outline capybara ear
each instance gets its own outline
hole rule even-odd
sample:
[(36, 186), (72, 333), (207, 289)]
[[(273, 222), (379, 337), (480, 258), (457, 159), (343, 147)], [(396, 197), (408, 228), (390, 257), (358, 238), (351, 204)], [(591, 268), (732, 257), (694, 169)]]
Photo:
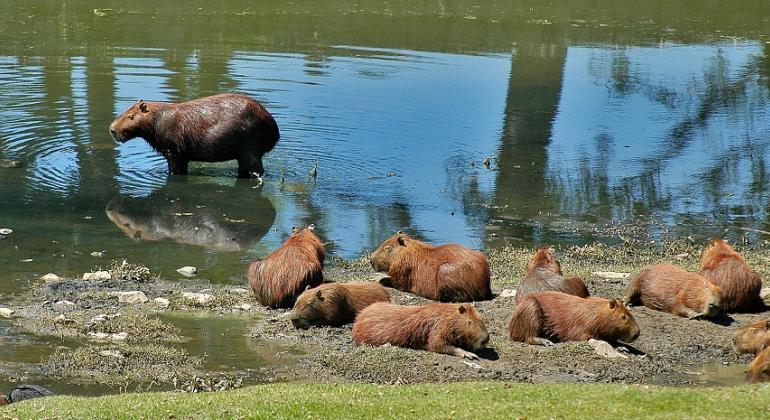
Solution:
[(404, 234), (400, 234), (398, 238), (397, 239), (398, 244), (402, 246), (404, 246), (406, 245), (405, 242), (406, 241), (404, 236), (402, 235)]
[(770, 319), (768, 319), (765, 323), (765, 328), (766, 330), (770, 330)]
[(323, 300), (324, 298), (322, 292), (323, 291), (319, 288), (316, 292), (316, 296), (319, 300)]
[(613, 299), (611, 300), (609, 300), (609, 307), (610, 309), (614, 309), (616, 306), (617, 305), (617, 301)]
[(311, 288), (310, 284), (309, 286), (308, 284), (305, 289), (305, 291), (312, 289)]
[(291, 230), (292, 234), (298, 233), (296, 232), (300, 229), (296, 226), (292, 226)]
[(307, 226), (307, 228), (308, 230), (313, 231), (315, 229), (315, 225), (313, 224), (311, 224)]
[(460, 314), (464, 314), (466, 311), (466, 309), (464, 305), (460, 305), (458, 308), (458, 310)]
[(142, 113), (147, 112), (148, 110), (146, 103), (141, 99), (137, 102), (139, 102), (139, 108)]
[(406, 233), (400, 230), (398, 232), (397, 230), (397, 235), (403, 235)]
[(555, 254), (555, 249), (553, 245), (548, 245), (546, 249), (550, 254)]

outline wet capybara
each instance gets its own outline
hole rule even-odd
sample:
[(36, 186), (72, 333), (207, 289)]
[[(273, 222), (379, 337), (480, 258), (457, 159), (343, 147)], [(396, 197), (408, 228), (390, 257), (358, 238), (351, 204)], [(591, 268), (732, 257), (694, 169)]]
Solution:
[(307, 289), (297, 299), (290, 316), (291, 321), (296, 328), (308, 328), (312, 325), (320, 325), (339, 326), (353, 322), (357, 314), (366, 307), (376, 302), (390, 302), (390, 297), (388, 291), (378, 283), (372, 282), (358, 282), (354, 283), (333, 283), (323, 284), (315, 288)]
[(692, 273), (667, 263), (663, 263), (645, 268), (636, 275), (627, 286), (623, 302), (629, 306), (639, 304), (658, 311), (667, 312), (680, 316), (690, 318), (712, 318), (720, 314), (721, 310), (722, 294), (721, 288), (706, 278), (696, 273)]
[(324, 258), (323, 244), (313, 232), (313, 225), (301, 229), (293, 228), (292, 234), (284, 244), (263, 260), (257, 260), (250, 263), (248, 270), (249, 285), (262, 305), (274, 308), (287, 308), (293, 305), (297, 296), (305, 290), (307, 286), (314, 287), (320, 285), (324, 279), (322, 273)]
[(514, 310), (509, 325), (509, 336), (511, 340), (538, 345), (551, 345), (553, 341), (585, 341), (593, 338), (611, 342), (631, 342), (637, 339), (640, 333), (639, 326), (630, 312), (619, 300), (611, 300), (595, 297), (582, 298), (560, 292), (548, 291), (529, 294)]
[(734, 332), (732, 339), (733, 347), (736, 352), (741, 354), (746, 353), (756, 354), (763, 350), (765, 347), (770, 346), (770, 320), (762, 320), (741, 328)]
[(525, 276), (518, 285), (515, 300), (518, 305), (526, 296), (532, 293), (544, 291), (557, 291), (581, 297), (588, 297), (589, 293), (585, 283), (581, 277), (571, 277), (567, 278), (563, 277), (559, 261), (556, 257), (554, 248), (550, 246), (544, 246), (537, 249), (527, 266)]
[(433, 246), (410, 237), (403, 232), (399, 232), (382, 243), (371, 256), (371, 264), (375, 271), (387, 273), (390, 279), (382, 283), (399, 290), (413, 293), (429, 299), (447, 302), (464, 302), (491, 299), (490, 270), (486, 257), (481, 253), (458, 244), (449, 244), (438, 246)]
[(187, 174), (189, 161), (217, 162), (231, 160), (238, 160), (238, 177), (249, 177), (253, 173), (263, 175), (262, 156), (272, 150), (280, 136), (278, 126), (270, 113), (257, 101), (245, 95), (231, 93), (211, 96), (180, 103), (148, 102), (141, 100), (131, 106), (109, 125), (109, 132), (116, 141), (124, 142), (135, 137), (142, 137), (167, 159), (170, 174)]
[(469, 304), (434, 303), (423, 306), (404, 306), (385, 303), (375, 303), (362, 310), (357, 316), (353, 326), (353, 339), (356, 344), (365, 344), (376, 346), (387, 344), (408, 348), (418, 349), (472, 359), (479, 358), (474, 352), (484, 348), (488, 342), (489, 337), (484, 320), (474, 307)]
[(753, 312), (765, 310), (765, 305), (760, 295), (762, 283), (761, 276), (749, 267), (741, 255), (736, 252), (723, 240), (714, 240), (704, 250), (701, 260), (701, 274), (719, 286), (723, 291), (722, 307), (725, 312)]
[(764, 382), (770, 382), (770, 347), (766, 347), (765, 349), (758, 353), (749, 365), (747, 374), (746, 375), (746, 381), (751, 383)]

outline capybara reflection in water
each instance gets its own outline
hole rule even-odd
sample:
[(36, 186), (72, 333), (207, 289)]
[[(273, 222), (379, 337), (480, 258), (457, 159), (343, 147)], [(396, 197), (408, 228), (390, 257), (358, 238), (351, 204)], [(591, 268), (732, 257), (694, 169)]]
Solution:
[(263, 260), (254, 261), (249, 265), (248, 272), (249, 285), (262, 305), (274, 308), (287, 308), (293, 305), (297, 296), (305, 290), (307, 286), (314, 287), (320, 285), (324, 279), (322, 273), (324, 258), (323, 244), (313, 232), (313, 225), (301, 229), (294, 228), (291, 236), (284, 244)]
[(477, 359), (475, 352), (485, 347), (489, 339), (484, 320), (474, 307), (469, 304), (434, 303), (423, 306), (404, 306), (385, 303), (374, 303), (359, 313), (353, 326), (353, 339), (356, 344), (365, 344), (376, 346), (387, 344), (408, 348), (419, 349), (471, 359)]
[(583, 298), (558, 292), (549, 291), (530, 294), (517, 306), (512, 315), (509, 325), (509, 335), (512, 340), (538, 345), (551, 345), (553, 341), (585, 341), (593, 338), (611, 342), (631, 342), (637, 339), (640, 333), (640, 328), (632, 315), (619, 300), (609, 300), (596, 297)]
[(725, 312), (752, 312), (764, 310), (765, 305), (760, 296), (762, 283), (760, 275), (750, 268), (743, 258), (736, 252), (723, 240), (713, 240), (704, 251), (701, 260), (701, 274), (719, 286), (723, 292), (722, 307)]
[(484, 300), (492, 297), (490, 282), (490, 270), (487, 260), (482, 253), (464, 247), (458, 244), (449, 244), (435, 247), (410, 237), (403, 232), (399, 232), (382, 243), (370, 258), (375, 271), (387, 273), (390, 279), (382, 283), (396, 289), (413, 293), (429, 299), (447, 302), (463, 302)]
[(556, 257), (554, 248), (550, 246), (544, 246), (537, 249), (527, 266), (525, 276), (518, 285), (515, 300), (518, 305), (526, 296), (532, 293), (546, 291), (557, 291), (581, 297), (588, 297), (589, 293), (584, 281), (579, 277), (571, 277), (567, 278), (563, 277), (560, 264)]
[(762, 320), (741, 328), (734, 332), (732, 339), (733, 347), (737, 353), (749, 353), (756, 354), (766, 347), (770, 345), (770, 320)]
[(750, 364), (746, 376), (746, 381), (751, 383), (764, 382), (770, 382), (770, 347), (766, 347), (766, 348), (756, 355), (756, 356)]
[(253, 173), (261, 176), (264, 172), (262, 156), (273, 148), (279, 139), (279, 129), (271, 114), (256, 100), (241, 94), (221, 94), (180, 103), (146, 102), (140, 99), (109, 125), (109, 132), (116, 141), (124, 142), (135, 137), (142, 137), (167, 159), (170, 174), (187, 174), (189, 161), (216, 162), (238, 160), (238, 177), (249, 177)]
[(290, 319), (296, 328), (308, 328), (312, 325), (321, 325), (338, 326), (353, 322), (357, 314), (366, 307), (376, 302), (389, 302), (390, 298), (387, 290), (379, 284), (374, 282), (357, 282), (353, 283), (333, 283), (323, 284), (315, 288), (308, 289), (299, 296), (292, 310)]
[(689, 318), (713, 318), (721, 313), (722, 289), (706, 278), (696, 273), (692, 273), (667, 263), (662, 263), (642, 269), (628, 284), (623, 301), (628, 305), (641, 304), (652, 309)]

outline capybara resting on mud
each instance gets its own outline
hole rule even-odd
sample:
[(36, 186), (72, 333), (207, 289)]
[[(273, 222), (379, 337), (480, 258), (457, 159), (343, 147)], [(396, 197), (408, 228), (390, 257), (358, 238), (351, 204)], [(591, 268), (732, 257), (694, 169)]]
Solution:
[(217, 162), (231, 160), (238, 160), (238, 177), (249, 177), (253, 173), (263, 175), (262, 156), (271, 150), (279, 139), (279, 129), (271, 114), (256, 100), (241, 94), (221, 94), (180, 103), (147, 102), (139, 100), (113, 121), (108, 130), (116, 141), (124, 142), (135, 137), (142, 137), (167, 159), (170, 174), (187, 174), (189, 161)]
[(324, 279), (322, 273), (324, 257), (323, 245), (319, 239), (313, 232), (313, 225), (300, 229), (294, 228), (291, 236), (284, 244), (264, 259), (251, 262), (248, 269), (248, 275), (249, 285), (262, 305), (274, 308), (287, 308), (293, 305), (297, 296), (305, 290), (307, 286), (314, 287), (320, 285)]
[(756, 354), (763, 350), (765, 347), (770, 346), (770, 320), (762, 320), (741, 328), (734, 332), (732, 339), (733, 347), (737, 353), (747, 353)]
[(371, 257), (371, 262), (375, 271), (387, 273), (390, 279), (382, 284), (404, 291), (411, 292), (429, 299), (447, 302), (462, 302), (484, 300), (492, 297), (490, 282), (490, 270), (487, 260), (482, 253), (464, 247), (458, 244), (449, 244), (435, 247), (410, 237), (401, 231), (381, 244)]
[(532, 293), (546, 291), (557, 291), (581, 297), (588, 297), (589, 293), (584, 281), (579, 277), (571, 277), (567, 278), (563, 277), (559, 261), (556, 257), (554, 248), (549, 246), (545, 246), (537, 249), (527, 266), (525, 276), (518, 285), (515, 300), (518, 305), (526, 296)]
[(722, 307), (725, 312), (754, 312), (764, 310), (765, 305), (760, 296), (762, 283), (760, 275), (750, 268), (741, 255), (736, 252), (723, 240), (715, 240), (704, 250), (701, 260), (701, 274), (719, 286), (723, 291)]
[(530, 294), (515, 308), (509, 324), (509, 335), (512, 340), (538, 345), (551, 345), (553, 341), (585, 341), (593, 338), (611, 342), (632, 342), (640, 335), (640, 328), (632, 315), (619, 300), (609, 300), (596, 297), (583, 298), (558, 292), (549, 291)]
[(722, 293), (720, 287), (699, 274), (689, 272), (667, 263), (662, 263), (642, 269), (628, 285), (623, 300), (626, 305), (634, 305), (640, 303), (648, 308), (689, 318), (714, 317), (720, 313)]
[(290, 319), (296, 328), (307, 328), (311, 325), (321, 325), (338, 326), (353, 322), (357, 314), (366, 307), (376, 302), (389, 302), (390, 298), (387, 290), (379, 284), (374, 282), (359, 282), (355, 283), (333, 283), (323, 284), (315, 288), (308, 289), (299, 296), (292, 310)]
[(479, 358), (474, 352), (484, 348), (488, 342), (489, 336), (483, 319), (474, 307), (469, 304), (434, 303), (423, 306), (403, 306), (386, 303), (374, 303), (359, 313), (353, 326), (353, 339), (356, 344), (366, 344), (374, 346), (380, 346), (388, 343), (395, 346), (424, 350), (472, 359)]
[(767, 347), (757, 355), (749, 365), (748, 371), (746, 375), (746, 381), (753, 383), (770, 381), (770, 347)]

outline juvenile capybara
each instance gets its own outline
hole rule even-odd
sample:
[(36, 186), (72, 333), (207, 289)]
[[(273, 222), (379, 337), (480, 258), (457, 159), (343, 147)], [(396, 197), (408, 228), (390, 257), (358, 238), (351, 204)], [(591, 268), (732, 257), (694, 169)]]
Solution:
[(770, 381), (770, 347), (766, 347), (765, 349), (758, 353), (750, 364), (746, 376), (746, 381), (751, 383), (764, 382)]
[(752, 312), (764, 310), (765, 305), (760, 295), (762, 283), (761, 276), (749, 267), (741, 255), (736, 252), (723, 240), (714, 240), (704, 250), (701, 260), (701, 274), (723, 289), (722, 305), (725, 312)]
[(403, 232), (399, 232), (380, 245), (371, 257), (371, 263), (375, 271), (387, 273), (390, 278), (385, 285), (422, 296), (429, 299), (447, 302), (464, 302), (491, 299), (490, 270), (487, 260), (483, 254), (457, 244), (449, 244), (438, 246), (433, 246), (412, 238)]
[(379, 284), (374, 282), (359, 282), (355, 283), (333, 283), (323, 284), (315, 288), (308, 289), (299, 296), (292, 310), (290, 318), (295, 327), (305, 329), (313, 325), (321, 325), (338, 326), (353, 322), (357, 314), (366, 307), (376, 302), (389, 302), (390, 298), (387, 290)]
[(692, 273), (667, 263), (662, 263), (642, 269), (628, 284), (623, 301), (627, 305), (635, 305), (640, 303), (648, 308), (689, 318), (713, 318), (721, 313), (722, 292), (721, 288), (706, 278), (696, 273)]
[(637, 339), (640, 333), (640, 328), (631, 313), (619, 300), (611, 300), (595, 297), (583, 298), (559, 292), (548, 291), (529, 294), (515, 309), (509, 324), (509, 335), (512, 340), (538, 345), (551, 345), (553, 341), (585, 341), (593, 338), (611, 342), (631, 342)]
[(279, 139), (279, 129), (272, 115), (257, 101), (245, 95), (232, 93), (211, 96), (180, 103), (148, 102), (141, 100), (131, 106), (110, 124), (109, 130), (114, 140), (122, 142), (140, 136), (167, 159), (170, 174), (187, 174), (189, 161), (217, 162), (231, 160), (238, 160), (238, 177), (249, 177), (253, 173), (263, 175), (262, 156), (271, 150)]
[(305, 290), (307, 286), (314, 287), (320, 285), (324, 279), (322, 273), (324, 258), (323, 244), (313, 232), (313, 225), (301, 229), (294, 228), (291, 236), (284, 244), (263, 260), (257, 260), (250, 263), (248, 270), (249, 285), (262, 305), (274, 308), (287, 308), (293, 305), (297, 296)]
[(404, 306), (385, 303), (374, 303), (359, 313), (353, 326), (353, 339), (356, 344), (365, 344), (376, 346), (387, 344), (408, 348), (419, 349), (471, 359), (477, 359), (475, 352), (485, 347), (489, 339), (484, 319), (471, 304), (434, 303), (423, 306)]
[(732, 339), (733, 347), (737, 353), (751, 353), (756, 354), (766, 347), (770, 345), (770, 320), (762, 320), (741, 328), (734, 332)]
[(580, 277), (571, 277), (567, 278), (563, 277), (559, 261), (556, 257), (554, 248), (549, 246), (544, 246), (537, 249), (527, 266), (525, 277), (520, 281), (515, 298), (516, 304), (520, 303), (526, 296), (532, 293), (544, 291), (557, 291), (581, 297), (588, 297), (589, 293), (585, 283)]

